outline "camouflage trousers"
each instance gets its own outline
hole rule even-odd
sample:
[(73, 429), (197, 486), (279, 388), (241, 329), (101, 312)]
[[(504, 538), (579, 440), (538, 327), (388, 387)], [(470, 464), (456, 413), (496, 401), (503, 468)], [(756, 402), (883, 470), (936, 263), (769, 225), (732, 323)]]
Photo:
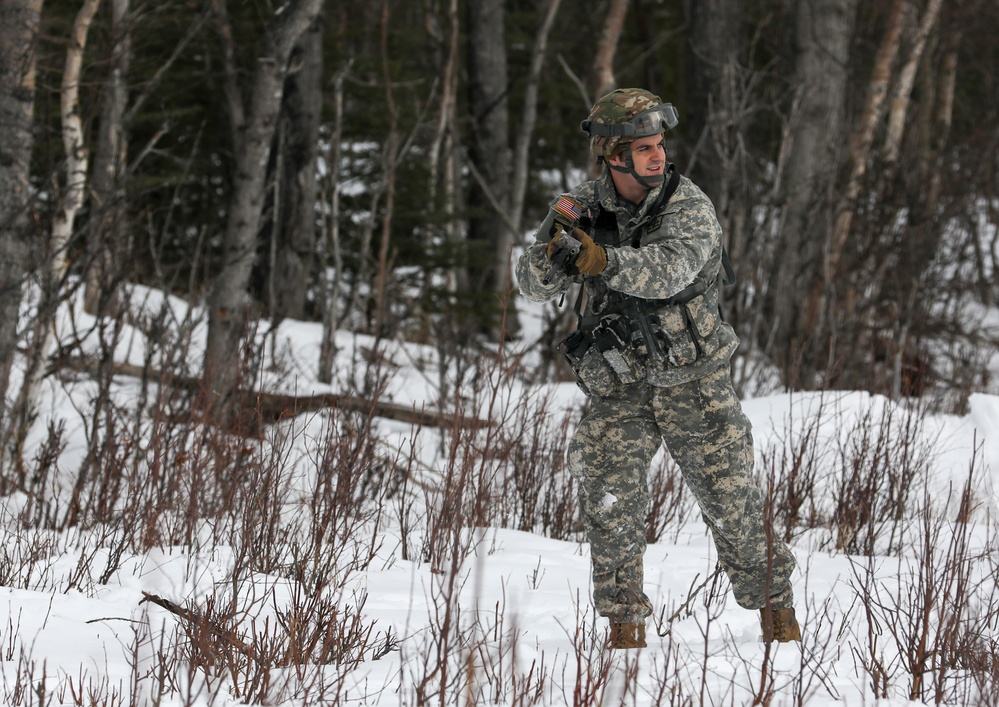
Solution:
[(591, 549), (594, 602), (598, 613), (615, 621), (641, 621), (653, 611), (644, 590), (643, 558), (646, 547), (646, 522), (649, 500), (647, 479), (650, 463), (664, 442), (697, 501), (739, 605), (750, 610), (770, 604), (778, 609), (794, 605), (790, 577), (796, 562), (781, 538), (768, 537), (760, 491), (753, 477), (754, 455), (750, 424), (733, 389), (727, 364), (699, 380), (663, 389), (640, 383), (626, 387), (619, 397), (591, 397), (590, 408), (569, 445), (569, 467), (577, 481), (582, 515)]

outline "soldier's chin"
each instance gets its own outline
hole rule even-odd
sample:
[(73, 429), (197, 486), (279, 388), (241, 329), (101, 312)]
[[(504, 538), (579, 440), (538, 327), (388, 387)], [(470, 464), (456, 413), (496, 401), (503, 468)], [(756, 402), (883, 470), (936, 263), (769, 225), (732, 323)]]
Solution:
[(642, 176), (639, 181), (646, 186), (650, 188), (654, 188), (663, 184), (665, 180), (664, 174), (660, 173), (650, 175)]

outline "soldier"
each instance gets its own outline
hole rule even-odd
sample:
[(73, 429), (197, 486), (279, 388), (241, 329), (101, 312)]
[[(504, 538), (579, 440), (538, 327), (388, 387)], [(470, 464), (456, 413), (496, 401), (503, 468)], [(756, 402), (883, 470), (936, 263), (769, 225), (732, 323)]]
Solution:
[(605, 166), (601, 177), (584, 183), (552, 202), (552, 210), (516, 266), (521, 290), (530, 301), (547, 301), (564, 293), (571, 283), (581, 283), (578, 329), (560, 345), (590, 403), (568, 449), (569, 468), (577, 481), (581, 511), (591, 549), (594, 604), (598, 613), (610, 620), (609, 647), (622, 648), (645, 647), (645, 620), (653, 608), (643, 589), (648, 497), (647, 474), (651, 461), (664, 442), (698, 503), (740, 607), (760, 611), (764, 641), (800, 641), (790, 577), (796, 563), (785, 543), (767, 532), (760, 490), (753, 479), (754, 454), (751, 426), (733, 389), (729, 361), (739, 341), (732, 327), (722, 319), (719, 304), (722, 280), (732, 277), (714, 207), (705, 194), (666, 160), (664, 133), (678, 123), (674, 107), (644, 89), (617, 89), (599, 99), (580, 128), (589, 136), (590, 149)]

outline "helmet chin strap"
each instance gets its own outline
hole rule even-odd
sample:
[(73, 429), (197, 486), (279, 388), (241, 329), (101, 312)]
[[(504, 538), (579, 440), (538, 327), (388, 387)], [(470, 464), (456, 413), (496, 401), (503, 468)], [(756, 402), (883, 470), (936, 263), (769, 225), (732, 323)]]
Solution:
[(644, 187), (650, 190), (663, 184), (665, 180), (665, 175), (661, 173), (656, 175), (648, 176), (640, 176), (635, 169), (630, 149), (626, 147), (622, 153), (625, 164), (623, 167), (614, 165), (607, 161), (607, 166), (614, 170), (622, 173), (629, 174), (640, 184)]

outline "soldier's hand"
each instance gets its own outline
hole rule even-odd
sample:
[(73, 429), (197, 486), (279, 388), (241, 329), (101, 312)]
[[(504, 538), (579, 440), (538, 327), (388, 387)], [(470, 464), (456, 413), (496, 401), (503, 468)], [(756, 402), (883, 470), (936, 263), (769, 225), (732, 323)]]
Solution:
[(576, 259), (576, 266), (581, 274), (592, 277), (600, 274), (606, 268), (607, 262), (606, 250), (601, 246), (595, 243), (591, 237), (580, 228), (575, 228), (574, 235), (581, 243), (580, 251)]

